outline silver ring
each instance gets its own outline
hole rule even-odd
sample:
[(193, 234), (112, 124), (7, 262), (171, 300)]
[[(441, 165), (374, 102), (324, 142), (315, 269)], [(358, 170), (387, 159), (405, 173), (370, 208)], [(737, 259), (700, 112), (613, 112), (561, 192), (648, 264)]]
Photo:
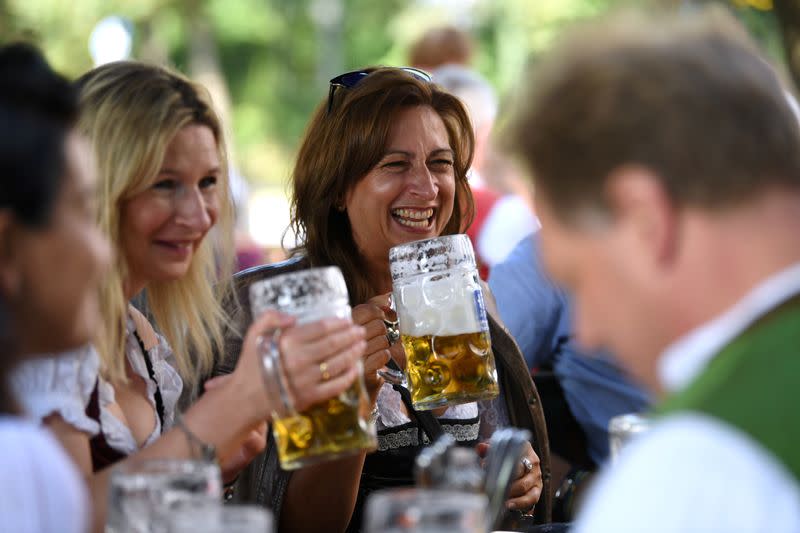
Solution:
[(526, 474), (531, 472), (533, 469), (533, 463), (526, 457), (521, 457), (521, 462), (525, 470)]
[(394, 345), (400, 338), (400, 334), (397, 321), (391, 322), (393, 321), (383, 320), (387, 331), (386, 336), (388, 342), (390, 346)]

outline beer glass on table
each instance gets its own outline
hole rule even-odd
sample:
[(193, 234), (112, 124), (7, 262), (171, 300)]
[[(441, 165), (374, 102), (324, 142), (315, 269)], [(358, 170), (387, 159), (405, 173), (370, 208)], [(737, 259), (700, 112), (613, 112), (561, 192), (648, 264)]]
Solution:
[(219, 466), (215, 462), (171, 459), (128, 460), (114, 467), (111, 474), (106, 529), (106, 533), (163, 533), (167, 531), (169, 515), (180, 506), (190, 504), (206, 507), (222, 505), (222, 484)]
[[(272, 427), (281, 466), (285, 470), (292, 470), (308, 465), (356, 453), (362, 450), (374, 450), (377, 444), (374, 426), (369, 417), (369, 408), (362, 371), (355, 382), (342, 394), (300, 412), (273, 418)], [(323, 267), (282, 274), (254, 283), (250, 287), (250, 301), (252, 313), (255, 317), (267, 310), (273, 309), (295, 316), (299, 325), (319, 320), (328, 317), (351, 318), (351, 311), (346, 284), (339, 267)]]
[(208, 506), (189, 504), (176, 509), (170, 516), (168, 533), (271, 533), (273, 529), (273, 518), (271, 512), (259, 505), (224, 505)]
[(466, 235), (460, 234), (407, 243), (391, 248), (389, 255), (393, 289), (393, 301), (397, 311), (400, 334), (406, 356), (405, 376), (415, 409), (422, 410), (492, 398), (498, 395), (499, 389), (484, 300), (471, 243)]
[(379, 490), (369, 496), (366, 506), (364, 528), (367, 533), (449, 533), (453, 532), (470, 533), (486, 533), (488, 501), (485, 495), (473, 493), (447, 490), (409, 488)]

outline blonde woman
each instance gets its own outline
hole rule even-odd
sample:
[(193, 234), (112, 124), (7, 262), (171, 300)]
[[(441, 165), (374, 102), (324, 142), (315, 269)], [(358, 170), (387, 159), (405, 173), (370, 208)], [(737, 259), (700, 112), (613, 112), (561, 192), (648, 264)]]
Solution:
[[(273, 407), (264, 386), (255, 341), (260, 334), (277, 327), (287, 328), (278, 345), (282, 353), (291, 353), (284, 364), (290, 401), (299, 409), (342, 392), (357, 375), (356, 362), (365, 349), (364, 329), (339, 319), (293, 328), (290, 317), (270, 313), (258, 318), (245, 335), (238, 366), (231, 376), (206, 387), (207, 392), (180, 419), (175, 407), (182, 390), (211, 368), (214, 350), (221, 351), (221, 329), (226, 320), (220, 302), (225, 293), (226, 266), (233, 264), (227, 238), (216, 249), (206, 235), (215, 224), (223, 236), (230, 234), (231, 213), (224, 144), (220, 123), (203, 88), (163, 68), (127, 62), (101, 66), (79, 79), (82, 109), (77, 128), (89, 139), (99, 167), (99, 223), (116, 253), (113, 268), (101, 290), (101, 309), (105, 324), (92, 346), (51, 361), (28, 365), (16, 376), (16, 386), (30, 412), (43, 419), (85, 473), (93, 493), (96, 530), (103, 526), (109, 466), (134, 454), (138, 458), (195, 456), (201, 443), (214, 447), (225, 478), (230, 479), (265, 445), (265, 421)], [(154, 320), (152, 325), (127, 302), (145, 289)], [(332, 377), (323, 381), (317, 369), (325, 361)]]

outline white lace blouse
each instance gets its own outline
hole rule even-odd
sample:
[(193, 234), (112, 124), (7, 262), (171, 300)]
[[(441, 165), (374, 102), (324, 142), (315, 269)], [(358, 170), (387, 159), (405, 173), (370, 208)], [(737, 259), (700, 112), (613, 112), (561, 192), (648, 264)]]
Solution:
[[(399, 393), (388, 383), (384, 383), (378, 393), (377, 404), (378, 410), (376, 420), (376, 430), (381, 430), (400, 426), (412, 422), (403, 409), (403, 402)], [(480, 413), (477, 402), (472, 402), (448, 407), (438, 418), (459, 420), (476, 418)]]
[[(130, 430), (123, 422), (111, 413), (108, 407), (115, 402), (115, 392), (112, 385), (99, 376), (100, 363), (98, 354), (92, 345), (49, 358), (28, 361), (20, 365), (12, 375), (12, 386), (18, 400), (27, 414), (39, 420), (57, 412), (68, 424), (92, 437), (102, 431), (107, 443), (115, 450), (128, 456), (139, 448)], [(175, 368), (173, 352), (162, 335), (158, 335), (158, 344), (148, 351), (156, 380), (161, 393), (164, 409), (164, 430), (172, 427), (177, 403), (183, 387), (182, 381)], [(134, 321), (129, 317), (126, 324), (126, 339), (125, 352), (131, 367), (146, 383), (147, 397), (155, 412), (156, 408), (155, 396), (156, 385), (149, 376), (143, 353), (136, 338)], [(100, 411), (100, 421), (93, 420), (85, 413), (95, 386), (97, 386)], [(156, 417), (155, 427), (144, 443), (146, 447), (156, 440), (162, 433), (161, 421)]]

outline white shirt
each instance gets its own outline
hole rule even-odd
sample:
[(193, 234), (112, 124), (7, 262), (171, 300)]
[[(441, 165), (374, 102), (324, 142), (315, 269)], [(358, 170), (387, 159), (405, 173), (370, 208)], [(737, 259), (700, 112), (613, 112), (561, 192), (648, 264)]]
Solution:
[(77, 469), (54, 438), (37, 424), (15, 417), (1, 416), (0, 421), (0, 496), (0, 533), (83, 533), (88, 531), (90, 516), (87, 489)]
[[(24, 411), (32, 418), (41, 420), (55, 413), (74, 428), (92, 437), (102, 431), (109, 446), (125, 455), (133, 454), (140, 448), (129, 428), (108, 407), (116, 403), (114, 387), (99, 375), (100, 364), (99, 355), (93, 346), (88, 345), (81, 348), (52, 356), (29, 360), (18, 365), (11, 375), (11, 385)], [(158, 344), (148, 350), (164, 408), (164, 429), (171, 428), (183, 385), (181, 378), (175, 369), (174, 356), (165, 338), (159, 335)], [(156, 385), (149, 375), (143, 354), (134, 334), (136, 328), (130, 316), (127, 321), (125, 353), (132, 369), (145, 381), (148, 399), (155, 412), (156, 406), (155, 396)], [(94, 420), (85, 413), (95, 386), (98, 386), (98, 401), (100, 409), (100, 421)], [(155, 426), (142, 447), (152, 444), (162, 435), (161, 421), (157, 416)]]
[[(521, 240), (541, 228), (540, 222), (526, 202), (520, 197), (514, 194), (507, 194), (498, 198), (487, 214), (479, 231), (475, 244), (478, 254), (489, 268), (504, 260)], [(470, 169), (467, 175), (470, 186), (474, 189), (488, 189), (487, 185), (480, 174), (474, 169)]]
[[(617, 463), (604, 470), (592, 486), (573, 529), (574, 533), (599, 532), (800, 532), (800, 485), (788, 470), (771, 454), (757, 442), (737, 428), (705, 415), (684, 413), (665, 417), (624, 449)], [(684, 387), (700, 374), (715, 354), (765, 313), (800, 291), (800, 264), (796, 264), (762, 282), (733, 307), (715, 319), (694, 330), (670, 346), (659, 359), (659, 376), (665, 388), (674, 391)]]

